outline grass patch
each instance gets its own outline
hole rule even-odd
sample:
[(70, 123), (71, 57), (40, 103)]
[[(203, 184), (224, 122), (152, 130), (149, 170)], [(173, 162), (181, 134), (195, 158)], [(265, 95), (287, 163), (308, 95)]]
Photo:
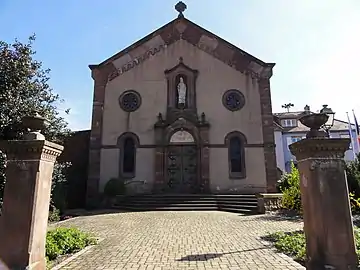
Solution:
[(86, 247), (97, 243), (96, 239), (89, 234), (81, 231), (76, 228), (60, 228), (62, 227), (51, 230), (48, 231), (46, 237), (46, 258), (48, 267), (50, 267), (53, 263), (55, 261), (61, 256), (65, 255), (72, 254)]
[[(303, 231), (296, 231), (292, 232), (278, 232), (271, 234), (267, 235), (264, 239), (273, 243), (275, 247), (278, 251), (283, 253), (291, 257), (295, 260), (304, 265), (306, 257), (306, 243), (305, 236)], [(360, 229), (354, 225), (354, 230), (356, 249), (357, 255), (360, 260)]]

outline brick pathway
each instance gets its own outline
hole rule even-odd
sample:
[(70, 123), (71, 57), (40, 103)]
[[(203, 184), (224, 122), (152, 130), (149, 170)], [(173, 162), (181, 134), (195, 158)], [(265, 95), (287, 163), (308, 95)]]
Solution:
[(259, 237), (271, 232), (296, 230), (302, 228), (302, 223), (275, 218), (269, 215), (253, 216), (243, 216), (236, 213), (215, 212), (160, 212), (126, 213), (99, 215), (80, 217), (67, 221), (57, 226), (75, 226), (92, 233), (104, 239), (101, 243), (67, 264), (61, 269), (104, 269), (147, 270), (154, 269), (169, 270), (186, 269), (190, 270), (211, 269), (217, 270), (228, 269), (278, 269), (305, 269), (290, 258), (282, 254), (278, 253)]

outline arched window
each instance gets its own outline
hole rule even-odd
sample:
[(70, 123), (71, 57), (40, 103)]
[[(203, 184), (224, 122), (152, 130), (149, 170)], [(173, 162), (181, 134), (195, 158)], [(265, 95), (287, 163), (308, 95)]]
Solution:
[(135, 172), (135, 150), (136, 152), (135, 144), (134, 140), (130, 137), (129, 137), (124, 140), (123, 149), (123, 153), (122, 168), (122, 172), (125, 174), (134, 174)]
[(125, 178), (133, 178), (135, 177), (136, 169), (136, 149), (138, 142), (137, 136), (135, 134), (129, 133), (128, 134), (124, 134), (118, 138), (118, 146), (120, 149), (120, 162), (119, 167), (120, 177)]
[(228, 149), (229, 176), (231, 178), (245, 178), (246, 176), (245, 157), (245, 151), (244, 146), (246, 142), (245, 136), (243, 134), (239, 133), (232, 133), (227, 136), (226, 141)]

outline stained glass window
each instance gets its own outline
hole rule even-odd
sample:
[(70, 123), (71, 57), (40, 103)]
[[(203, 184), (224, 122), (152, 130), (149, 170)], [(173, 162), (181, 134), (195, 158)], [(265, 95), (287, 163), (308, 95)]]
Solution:
[(139, 108), (141, 103), (141, 99), (140, 95), (136, 92), (131, 90), (131, 91), (124, 92), (120, 97), (120, 100), (119, 100), (121, 108), (125, 111), (127, 112), (131, 112), (135, 111)]
[(235, 111), (239, 110), (244, 106), (245, 102), (245, 98), (243, 94), (239, 91), (235, 89), (231, 89), (226, 91), (223, 96), (223, 104), (227, 109), (231, 111)]

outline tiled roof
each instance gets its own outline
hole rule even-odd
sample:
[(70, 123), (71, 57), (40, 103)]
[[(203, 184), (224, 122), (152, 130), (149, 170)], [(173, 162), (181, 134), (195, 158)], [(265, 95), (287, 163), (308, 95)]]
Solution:
[(301, 111), (297, 112), (286, 112), (278, 113), (274, 113), (275, 116), (281, 119), (293, 118), (297, 118), (301, 116), (301, 115), (305, 113), (304, 111)]

